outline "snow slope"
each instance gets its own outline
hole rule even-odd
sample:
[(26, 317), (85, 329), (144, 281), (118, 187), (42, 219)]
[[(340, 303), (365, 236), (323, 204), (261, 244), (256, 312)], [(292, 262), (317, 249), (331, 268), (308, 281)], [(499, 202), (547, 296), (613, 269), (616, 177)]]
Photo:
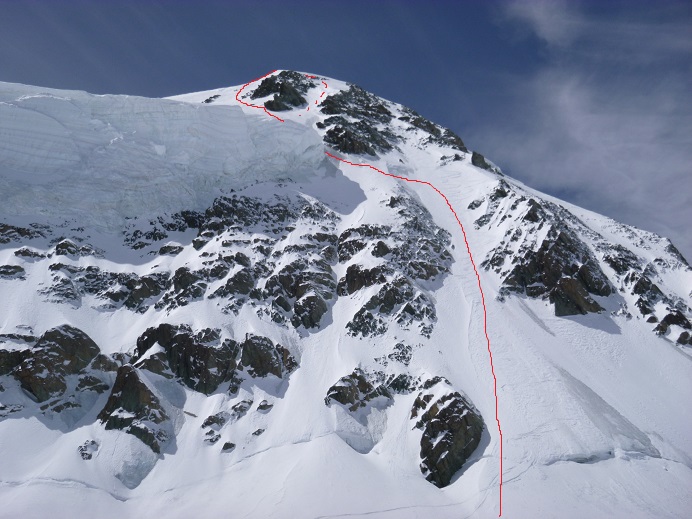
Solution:
[[(281, 113), (283, 124), (235, 100), (240, 86), (161, 99), (87, 94), (0, 83), (0, 223), (28, 229), (31, 222), (50, 227), (42, 236), (9, 240), (0, 244), (0, 265), (22, 266), (22, 279), (0, 276), (0, 333), (36, 335), (66, 322), (86, 332), (105, 354), (134, 353), (137, 341), (148, 328), (168, 323), (221, 329), (221, 337), (240, 341), (248, 334), (261, 335), (285, 346), (300, 366), (286, 378), (246, 379), (236, 394), (221, 389), (207, 395), (153, 373), (146, 376), (151, 392), (163, 401), (175, 436), (159, 456), (132, 434), (106, 429), (97, 417), (110, 394), (86, 392), (79, 411), (43, 412), (11, 376), (1, 376), (0, 413), (0, 517), (187, 517), (193, 515), (247, 517), (496, 517), (499, 512), (499, 437), (494, 419), (496, 410), (478, 286), (459, 227), (441, 196), (425, 185), (408, 183), (326, 158), (325, 151), (408, 178), (431, 182), (449, 198), (466, 230), (471, 251), (479, 266), (519, 223), (503, 217), (520, 195), (559, 205), (582, 223), (567, 222), (597, 256), (601, 242), (620, 245), (652, 265), (658, 258), (658, 287), (673, 300), (692, 306), (692, 269), (676, 262), (667, 241), (536, 192), (495, 170), (473, 166), (470, 151), (451, 161), (449, 149), (396, 117), (390, 125), (401, 138), (393, 149), (372, 155), (340, 153), (323, 142), (328, 129), (316, 126), (328, 117), (316, 108), (324, 99), (350, 88), (347, 83), (320, 77), (328, 86), (308, 90), (304, 105)], [(502, 515), (508, 517), (685, 517), (692, 507), (691, 360), (688, 347), (674, 342), (682, 327), (656, 335), (652, 324), (634, 311), (635, 295), (623, 289), (596, 299), (604, 311), (557, 317), (550, 300), (506, 293), (500, 274), (481, 268), (504, 442)], [(387, 225), (414, 233), (390, 204), (393, 196), (408, 200), (412, 211), (428, 210), (434, 225), (449, 233), (450, 272), (414, 285), (435, 304), (436, 316), (430, 337), (390, 319), (383, 335), (358, 337), (346, 333), (350, 322), (380, 285), (337, 296), (315, 329), (276, 324), (248, 299), (236, 313), (223, 311), (216, 299), (196, 298), (181, 306), (147, 307), (141, 314), (123, 306), (109, 307), (91, 292), (65, 301), (45, 291), (55, 281), (50, 262), (143, 276), (204, 268), (204, 262), (225, 250), (224, 239), (270, 239), (273, 234), (259, 224), (224, 230), (198, 247), (193, 242), (201, 235), (191, 228), (169, 231), (165, 239), (148, 238), (139, 249), (124, 238), (182, 210), (202, 211), (231, 193), (275, 204), (277, 195), (291, 204), (322, 204), (327, 211), (314, 221), (302, 214), (273, 248), (275, 272), (306, 253), (294, 248), (318, 231), (339, 236), (361, 225)], [(329, 388), (355, 368), (420, 377), (443, 376), (475, 405), (486, 425), (477, 450), (448, 486), (439, 488), (426, 481), (419, 467), (421, 434), (409, 417), (418, 391), (395, 395), (390, 405), (365, 407), (362, 416), (325, 402)], [(204, 442), (205, 418), (251, 400), (247, 414), (219, 428), (219, 443)], [(387, 262), (363, 251), (331, 265), (335, 281), (343, 278), (353, 263), (369, 269)], [(476, 225), (500, 179), (518, 194), (501, 200), (488, 225)], [(95, 253), (59, 255), (55, 244), (65, 238), (94, 247)], [(399, 341), (413, 346), (409, 362), (391, 361), (392, 346)], [(98, 445), (91, 460), (83, 460), (76, 449), (90, 439)], [(20, 340), (4, 337), (0, 350), (25, 349)], [(609, 280), (617, 290), (621, 278), (598, 256)], [(46, 256), (31, 258), (15, 254), (23, 246)], [(181, 247), (175, 255), (157, 253), (163, 244)], [(225, 279), (209, 282), (206, 295), (221, 287)], [(225, 440), (237, 444), (232, 452), (219, 452)], [(268, 413), (257, 408), (264, 399), (274, 405)], [(386, 102), (392, 112), (400, 116), (404, 107)], [(251, 244), (242, 249), (254, 261)], [(659, 322), (667, 309), (656, 307)]]

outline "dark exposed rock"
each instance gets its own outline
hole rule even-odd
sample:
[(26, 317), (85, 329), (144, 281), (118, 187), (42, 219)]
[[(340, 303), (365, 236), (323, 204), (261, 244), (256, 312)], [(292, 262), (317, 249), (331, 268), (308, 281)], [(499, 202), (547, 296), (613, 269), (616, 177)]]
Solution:
[(377, 151), (384, 152), (392, 149), (392, 145), (385, 134), (364, 122), (359, 121), (355, 123), (344, 123), (333, 127), (328, 130), (324, 137), (324, 142), (330, 145), (342, 153), (355, 154), (367, 154), (375, 157)]
[(40, 252), (31, 249), (27, 247), (23, 247), (13, 252), (15, 253), (13, 254), (18, 257), (32, 259), (41, 259), (46, 258), (46, 255)]
[(259, 411), (267, 411), (267, 412), (273, 408), (273, 404), (271, 404), (266, 400), (262, 400), (258, 406), (257, 409)]
[(165, 245), (160, 248), (158, 252), (159, 255), (176, 255), (182, 252), (183, 248), (182, 246), (176, 245)]
[(671, 325), (676, 325), (688, 330), (692, 329), (692, 325), (682, 312), (675, 310), (668, 313), (659, 323), (654, 330), (657, 334), (662, 335), (666, 333)]
[(284, 201), (280, 200), (272, 204), (268, 204), (257, 198), (234, 196), (229, 197), (220, 197), (215, 199), (211, 207), (206, 210), (199, 226), (200, 235), (209, 230), (214, 236), (224, 229), (248, 227), (262, 223), (268, 226), (283, 224), (289, 220), (297, 217), (295, 210)]
[[(15, 404), (5, 405), (0, 402), (0, 418), (4, 418), (14, 413), (21, 411), (24, 407), (21, 405)], [(5, 391), (0, 384), (0, 392)]]
[[(670, 307), (671, 301), (651, 279), (647, 273), (647, 268), (642, 268), (638, 265), (634, 265), (632, 269), (627, 269), (624, 276), (620, 278), (623, 286), (629, 288), (632, 295), (638, 296), (635, 305), (639, 310), (643, 316), (655, 317), (658, 322), (658, 318), (653, 314), (653, 310), (657, 303), (662, 302)], [(660, 324), (656, 331), (662, 333), (667, 332), (668, 324)]]
[(83, 460), (91, 460), (94, 454), (98, 452), (99, 446), (98, 442), (94, 440), (86, 440), (83, 444), (78, 447), (78, 451), (80, 456)]
[(276, 111), (284, 111), (289, 110), (294, 107), (300, 106), (306, 104), (306, 101), (294, 87), (284, 82), (280, 87), (279, 92), (273, 99), (269, 100), (264, 103), (265, 107), (269, 110)]
[(477, 229), (486, 225), (492, 220), (493, 215), (490, 213), (486, 213), (474, 221), (474, 225), (476, 229)]
[(366, 224), (353, 228), (347, 229), (338, 236), (337, 249), (340, 263), (346, 261), (352, 258), (358, 252), (364, 249), (368, 240), (377, 239), (380, 241), (390, 235), (392, 231), (391, 227), (371, 224)]
[(381, 240), (376, 243), (376, 244), (373, 248), (372, 252), (373, 256), (378, 257), (383, 257), (390, 253), (391, 249)]
[(647, 276), (635, 274), (626, 279), (630, 280), (637, 279), (637, 280), (632, 287), (632, 294), (649, 296), (653, 295), (655, 300), (663, 296), (662, 292), (656, 284), (651, 281)]
[(444, 377), (439, 376), (435, 376), (425, 381), (422, 386), (425, 390), (429, 389), (433, 387), (437, 384), (440, 383), (444, 383), (448, 385), (451, 385), (449, 381)]
[(399, 117), (399, 119), (408, 122), (413, 126), (422, 130), (430, 134), (435, 137), (441, 137), (442, 133), (441, 128), (436, 124), (424, 118), (414, 111), (409, 109), (404, 109), (403, 111), (405, 115)]
[(4, 333), (0, 335), (0, 341), (6, 341), (21, 342), (32, 345), (35, 344), (38, 339), (34, 335), (15, 333)]
[(420, 322), (420, 330), (423, 335), (428, 336), (432, 330), (432, 324), (436, 318), (436, 314), (433, 303), (422, 293), (416, 293), (412, 284), (406, 278), (400, 277), (392, 281), (385, 283), (375, 295), (370, 298), (347, 325), (349, 335), (356, 336), (360, 335), (364, 337), (378, 335), (385, 332), (386, 328), (382, 324), (382, 319), (378, 316), (394, 315), (398, 323), (407, 327), (415, 321)]
[[(51, 403), (47, 405), (41, 406), (40, 410), (44, 411), (50, 408), (50, 411), (56, 413), (60, 413), (63, 411), (70, 409), (79, 408), (80, 406), (77, 402), (73, 401), (74, 396), (70, 395), (67, 400), (58, 400)], [(55, 402), (59, 402), (59, 404), (51, 407)]]
[(130, 365), (125, 365), (118, 370), (113, 388), (104, 409), (98, 414), (98, 419), (105, 424), (106, 430), (117, 429), (133, 435), (151, 448), (153, 452), (160, 454), (162, 445), (170, 439), (170, 425), (169, 418), (159, 399), (150, 388), (138, 370)]
[(0, 279), (23, 279), (25, 272), (24, 268), (18, 265), (2, 265), (0, 268)]
[(325, 114), (330, 115), (346, 115), (352, 118), (371, 121), (374, 123), (386, 123), (390, 122), (393, 116), (389, 110), (380, 99), (355, 85), (350, 85), (349, 89), (327, 96), (322, 102), (320, 106), (320, 111)]
[(529, 199), (527, 202), (528, 208), (522, 219), (525, 221), (533, 223), (538, 223), (544, 221), (546, 218), (546, 213), (537, 201), (533, 199)]
[(401, 111), (405, 114), (399, 117), (400, 120), (407, 122), (414, 127), (422, 130), (429, 134), (426, 144), (432, 143), (451, 148), (465, 153), (468, 151), (461, 138), (450, 130), (442, 127), (424, 118), (414, 111), (404, 107)]
[(350, 266), (345, 277), (341, 280), (339, 289), (341, 294), (347, 294), (349, 290), (355, 290), (376, 283), (384, 283), (378, 294), (370, 298), (347, 326), (351, 335), (376, 335), (384, 332), (386, 327), (380, 315), (396, 314), (396, 321), (407, 326), (415, 320), (421, 321), (421, 332), (425, 335), (430, 333), (435, 318), (434, 307), (429, 299), (422, 293), (417, 293), (410, 281), (402, 277), (387, 282), (385, 275), (395, 270), (401, 270), (414, 279), (430, 280), (444, 272), (448, 272), (451, 256), (446, 248), (449, 242), (449, 235), (430, 222), (426, 213), (421, 214), (410, 205), (410, 201), (393, 197), (388, 206), (398, 208), (399, 213), (408, 218), (407, 232), (393, 231), (389, 228), (376, 226), (363, 226), (345, 231), (339, 238), (340, 260), (349, 259), (355, 250), (348, 247), (356, 243), (361, 250), (366, 244), (360, 239), (387, 236), (396, 243), (396, 247), (391, 249), (386, 267), (376, 267), (367, 271), (356, 265)]
[[(653, 314), (661, 306), (687, 312), (679, 297), (663, 293), (658, 283), (662, 282), (659, 270), (687, 268), (673, 253), (648, 261), (623, 245), (611, 243), (569, 211), (549, 201), (517, 195), (516, 190), (505, 189), (507, 196), (514, 199), (512, 203), (486, 210), (486, 222), (492, 219), (500, 225), (509, 218), (515, 227), (504, 224), (506, 231), (502, 243), (494, 248), (482, 264), (485, 269), (492, 269), (503, 277), (503, 286), (500, 299), (512, 292), (524, 293), (530, 297), (541, 297), (553, 301), (557, 315), (571, 315), (604, 310), (593, 296), (607, 297), (615, 291), (614, 286), (623, 294), (635, 296), (634, 304), (649, 323), (659, 323), (656, 333), (667, 334), (667, 325), (659, 322), (662, 316)], [(625, 226), (618, 226), (618, 230), (633, 238), (638, 237), (637, 247), (649, 248), (637, 231)], [(602, 259), (612, 280), (606, 276), (592, 248)], [(665, 241), (647, 232), (646, 239), (665, 245)]]
[(246, 268), (243, 268), (230, 277), (227, 282), (213, 293), (213, 297), (228, 297), (234, 295), (248, 295), (255, 285), (255, 282), (251, 270)]
[(419, 379), (409, 374), (402, 373), (398, 375), (393, 375), (386, 381), (386, 386), (392, 393), (399, 394), (409, 394), (418, 388), (419, 384)]
[(143, 312), (148, 308), (147, 302), (161, 295), (165, 289), (170, 285), (166, 275), (162, 273), (155, 273), (139, 277), (133, 276), (124, 283), (125, 288), (130, 292), (126, 294), (123, 304), (127, 307), (138, 312)]
[(195, 274), (185, 267), (180, 267), (182, 268), (177, 269), (172, 279), (173, 285), (174, 290), (181, 291), (187, 289), (200, 280), (200, 277)]
[(265, 432), (265, 429), (261, 429), (261, 428), (256, 430), (251, 434), (254, 436), (259, 436)]
[(492, 170), (492, 165), (488, 164), (483, 155), (474, 151), (472, 154), (472, 164), (477, 167), (487, 170)]
[(491, 192), (488, 197), (490, 202), (493, 203), (501, 199), (508, 197), (511, 191), (511, 187), (503, 180), (500, 180)]
[[(468, 151), (462, 139), (452, 131), (448, 129), (444, 129), (441, 136), (437, 137), (433, 137), (429, 138), (429, 142), (434, 142), (447, 147), (466, 153)], [(454, 154), (454, 160), (460, 160), (461, 156)]]
[(29, 349), (21, 350), (10, 350), (0, 349), (0, 376), (9, 374), (23, 362), (31, 353)]
[(598, 312), (604, 309), (591, 298), (585, 288), (577, 279), (571, 278), (563, 278), (557, 281), (555, 286), (550, 292), (549, 299), (554, 305), (556, 316), (566, 316), (580, 314), (586, 314), (590, 312)]
[(690, 267), (689, 263), (679, 250), (672, 243), (668, 243), (665, 248), (665, 251), (678, 261), (682, 266)]
[[(648, 233), (647, 240), (658, 241), (660, 245), (666, 245), (666, 251), (668, 255), (656, 258), (652, 261), (647, 261), (622, 245), (609, 243), (604, 240), (599, 245), (599, 249), (603, 254), (604, 261), (613, 269), (615, 278), (621, 292), (635, 296), (634, 304), (648, 323), (658, 323), (654, 330), (659, 335), (667, 335), (672, 324), (688, 329), (692, 327), (686, 314), (689, 315), (689, 307), (675, 295), (663, 292), (657, 283), (661, 282), (659, 271), (683, 269), (689, 269), (688, 265), (669, 241)], [(632, 237), (637, 236), (634, 230), (625, 226), (619, 227)], [(654, 313), (657, 308), (665, 307), (668, 313), (663, 317)]]
[(109, 390), (110, 386), (99, 378), (92, 375), (82, 375), (79, 379), (76, 391), (93, 391), (99, 394), (103, 393)]
[(254, 377), (263, 377), (272, 374), (279, 378), (291, 372), (297, 367), (297, 363), (286, 349), (279, 345), (275, 345), (272, 341), (267, 338), (259, 336), (249, 335), (241, 345), (242, 351), (240, 361), (239, 369), (247, 368), (248, 373)]
[(421, 442), (421, 471), (427, 480), (439, 487), (447, 486), (456, 472), (464, 465), (479, 444), (484, 427), (482, 418), (471, 404), (457, 392), (451, 390), (438, 397), (431, 392), (422, 391), (414, 401), (410, 419), (418, 418), (415, 427), (423, 431)]
[(14, 241), (21, 241), (25, 239), (32, 239), (41, 237), (45, 237), (45, 235), (40, 229), (33, 229), (14, 226), (2, 223), (0, 223), (0, 244), (5, 244)]
[(166, 231), (183, 230), (188, 226), (185, 223), (185, 218), (181, 215), (191, 213), (188, 211), (172, 215), (169, 220), (161, 216), (149, 222), (149, 229), (138, 228), (131, 231), (128, 229), (124, 231), (124, 243), (133, 249), (138, 250), (150, 246), (152, 242), (161, 241), (169, 237)]
[(79, 246), (69, 239), (61, 239), (55, 246), (54, 252), (56, 256), (64, 255), (67, 256), (88, 256), (97, 254), (97, 251), (88, 245)]
[(325, 301), (320, 295), (314, 293), (306, 295), (297, 301), (294, 306), (294, 315), (291, 321), (294, 327), (302, 326), (307, 329), (315, 328), (319, 327), (321, 320), (328, 310), (328, 307)]
[(684, 345), (692, 345), (692, 335), (688, 332), (686, 331), (681, 333), (676, 342), (679, 344)]
[(484, 199), (481, 198), (473, 201), (469, 204), (467, 208), (470, 210), (475, 210), (478, 208), (484, 203)]
[(399, 342), (393, 347), (394, 351), (386, 356), (391, 360), (396, 361), (408, 366), (411, 360), (412, 356), (412, 347), (401, 342)]
[(217, 94), (209, 97), (204, 100), (203, 103), (207, 103), (208, 104), (213, 102), (218, 98), (221, 96), (218, 94)]
[(99, 348), (90, 337), (80, 330), (69, 325), (63, 325), (47, 331), (37, 342), (13, 373), (20, 383), (22, 388), (35, 398), (38, 402), (42, 402), (52, 397), (62, 395), (67, 388), (65, 376), (78, 374), (90, 363), (99, 352)]
[(218, 337), (213, 330), (206, 330), (196, 336), (187, 325), (175, 326), (168, 324), (162, 324), (155, 328), (149, 328), (138, 338), (136, 353), (133, 363), (139, 365), (137, 361), (157, 342), (166, 352), (160, 357), (156, 359), (157, 363), (146, 363), (141, 366), (159, 374), (164, 374), (167, 368), (186, 385), (190, 388), (205, 394), (211, 394), (224, 382), (230, 381), (236, 367), (236, 357), (238, 353), (238, 345), (233, 341), (227, 340), (217, 347), (204, 341), (205, 336)]
[(204, 442), (208, 444), (213, 445), (219, 441), (221, 437), (221, 435), (213, 430), (208, 430), (205, 435)]
[(392, 113), (379, 98), (368, 93), (359, 87), (351, 85), (348, 90), (344, 90), (326, 97), (319, 106), (322, 113), (333, 116), (325, 119), (324, 123), (319, 125), (320, 128), (329, 128), (324, 136), (324, 141), (338, 150), (344, 153), (377, 155), (376, 153), (390, 150), (398, 138), (385, 125), (392, 120)]
[(171, 278), (172, 289), (164, 295), (162, 299), (154, 306), (158, 309), (167, 308), (174, 308), (184, 306), (193, 301), (203, 297), (207, 287), (206, 281), (199, 275), (186, 267), (179, 267)]
[[(527, 250), (514, 259), (515, 265), (506, 277), (504, 283), (509, 290), (528, 293), (533, 289), (535, 295), (549, 294), (550, 299), (555, 305), (556, 315), (562, 316), (602, 311), (602, 307), (596, 303), (590, 295), (609, 296), (612, 292), (612, 288), (600, 265), (586, 245), (569, 231), (553, 228), (537, 251)], [(490, 261), (482, 265), (487, 268), (493, 265)]]
[[(241, 343), (226, 338), (218, 347), (211, 343), (219, 340), (218, 331), (206, 329), (196, 334), (186, 325), (175, 326), (168, 324), (163, 324), (155, 328), (150, 328), (138, 339), (136, 353), (132, 363), (165, 376), (168, 370), (172, 376), (177, 377), (190, 388), (205, 394), (212, 394), (223, 382), (230, 382), (232, 387), (237, 380), (236, 370), (246, 370), (251, 377), (264, 377), (270, 374), (283, 378), (297, 367), (297, 363), (286, 349), (265, 337), (250, 335)], [(157, 343), (165, 350), (139, 361), (152, 346)]]
[(359, 264), (353, 264), (348, 267), (345, 277), (338, 281), (338, 291), (339, 295), (350, 295), (365, 287), (386, 282), (385, 274), (388, 270), (381, 266), (375, 267), (371, 269), (363, 269)]
[(356, 337), (360, 335), (364, 337), (371, 337), (381, 335), (385, 333), (387, 329), (385, 322), (383, 319), (375, 315), (370, 311), (363, 307), (353, 317), (346, 326), (349, 334)]
[[(319, 327), (322, 318), (328, 310), (327, 301), (333, 299), (336, 291), (336, 284), (331, 266), (326, 261), (314, 261), (310, 263), (302, 259), (287, 264), (278, 272), (270, 277), (265, 284), (265, 289), (268, 295), (275, 297), (276, 305), (286, 311), (290, 310), (290, 301), (294, 299), (293, 308), (294, 314), (290, 320), (295, 328), (302, 326), (307, 329)], [(280, 323), (283, 318), (281, 314), (275, 313), (275, 317)]]
[[(396, 212), (403, 225), (399, 228), (368, 224), (346, 230), (339, 236), (338, 249), (340, 263), (352, 260), (354, 255), (375, 243), (388, 255), (386, 264), (367, 269), (354, 264), (349, 266), (345, 276), (339, 282), (339, 295), (347, 295), (364, 287), (382, 284), (378, 293), (371, 297), (347, 325), (350, 335), (367, 337), (384, 333), (387, 328), (385, 316), (393, 316), (395, 321), (407, 329), (416, 322), (421, 334), (428, 337), (432, 331), (436, 317), (434, 305), (425, 288), (419, 284), (419, 280), (432, 281), (449, 272), (452, 257), (448, 249), (451, 239), (449, 233), (436, 225), (428, 211), (416, 201), (402, 194), (390, 198), (385, 205)], [(402, 274), (392, 280), (393, 273)]]
[(303, 74), (291, 71), (281, 71), (280, 73), (263, 79), (257, 88), (252, 92), (251, 99), (256, 99), (266, 97), (270, 95), (275, 94), (272, 99), (264, 103), (267, 109), (274, 111), (282, 111), (289, 110), (293, 107), (304, 105), (307, 102), (303, 96), (310, 88), (314, 88), (316, 84)]
[(641, 261), (634, 253), (622, 246), (616, 244), (611, 246), (609, 251), (603, 256), (603, 260), (619, 275), (623, 275), (632, 270), (640, 270)]
[(228, 413), (224, 412), (220, 412), (206, 418), (203, 423), (201, 427), (203, 428), (214, 427), (219, 428), (226, 424), (229, 418)]
[(234, 450), (236, 446), (234, 443), (230, 442), (225, 442), (223, 446), (222, 447), (222, 452), (230, 452)]
[(234, 422), (237, 421), (246, 415), (253, 403), (253, 400), (247, 399), (237, 403), (232, 406), (230, 416), (230, 421)]
[(146, 311), (153, 300), (162, 294), (170, 284), (167, 273), (154, 273), (140, 277), (133, 273), (116, 273), (104, 271), (95, 266), (81, 267), (59, 263), (49, 265), (49, 270), (54, 273), (52, 286), (42, 292), (53, 297), (55, 302), (78, 301), (84, 294), (90, 294), (110, 302), (109, 307), (116, 308), (121, 304), (130, 309), (140, 313)]
[(373, 385), (369, 379), (369, 374), (357, 367), (352, 373), (342, 378), (335, 384), (328, 389), (324, 404), (328, 406), (334, 401), (348, 408), (349, 412), (354, 412), (360, 408), (364, 407), (373, 400), (379, 397), (383, 397), (388, 402), (392, 400), (392, 395), (385, 385), (381, 384), (377, 386)]
[(223, 426), (230, 421), (234, 421), (239, 418), (237, 409), (238, 405), (235, 405), (231, 413), (224, 411), (219, 412), (206, 418), (202, 425), (202, 429), (207, 429), (203, 441), (208, 444), (212, 445), (219, 441), (221, 437), (219, 432)]

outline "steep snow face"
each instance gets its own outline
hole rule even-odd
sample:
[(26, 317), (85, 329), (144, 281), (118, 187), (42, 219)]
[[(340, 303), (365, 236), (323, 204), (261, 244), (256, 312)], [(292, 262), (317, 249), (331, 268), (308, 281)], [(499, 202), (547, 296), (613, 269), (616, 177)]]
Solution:
[[(669, 241), (543, 195), (510, 178), (453, 133), (408, 109), (331, 78), (281, 70), (251, 84), (157, 100), (0, 84), (0, 457), (0, 494), (6, 515), (136, 517), (207, 515), (253, 517), (331, 517), (490, 517), (499, 514), (500, 418), (503, 442), (503, 515), (513, 517), (639, 517), (681, 517), (691, 508), (692, 444), (689, 436), (692, 365), (690, 354), (692, 271)], [(325, 152), (415, 181), (430, 182), (447, 197), (466, 230), (466, 237), (442, 196), (425, 184), (408, 182), (326, 157)], [(467, 240), (482, 281), (497, 387), (496, 403), (478, 282), (467, 251)]]

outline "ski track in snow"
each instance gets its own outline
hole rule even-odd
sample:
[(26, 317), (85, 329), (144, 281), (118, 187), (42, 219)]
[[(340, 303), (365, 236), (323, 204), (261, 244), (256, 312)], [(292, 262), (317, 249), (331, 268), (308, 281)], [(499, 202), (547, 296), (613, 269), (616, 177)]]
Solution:
[[(333, 159), (355, 167), (366, 167), (385, 176), (412, 183), (425, 185), (431, 188), (444, 199), (445, 203), (452, 213), (461, 230), (468, 255), (476, 277), (483, 307), (483, 327), (486, 340), (492, 377), (495, 402), (495, 415), (499, 436), (499, 516), (502, 516), (503, 453), (502, 433), (498, 409), (497, 384), (492, 355), (490, 339), (487, 330), (487, 313), (484, 294), (481, 283), (480, 276), (471, 252), (465, 229), (458, 215), (446, 195), (431, 183), (427, 181), (412, 179), (402, 176), (386, 172), (368, 163), (354, 163), (336, 156), (329, 152), (325, 151), (326, 155)], [(251, 104), (240, 99), (240, 95), (245, 88), (251, 84), (272, 75), (276, 70), (270, 72), (243, 85), (235, 95), (236, 100), (245, 106), (262, 110), (271, 117), (281, 122), (285, 121), (267, 110), (265, 106)], [(313, 103), (318, 105), (325, 92)], [(321, 81), (325, 89), (328, 87), (327, 82)], [(311, 76), (306, 74), (306, 76), (314, 79), (317, 76)]]

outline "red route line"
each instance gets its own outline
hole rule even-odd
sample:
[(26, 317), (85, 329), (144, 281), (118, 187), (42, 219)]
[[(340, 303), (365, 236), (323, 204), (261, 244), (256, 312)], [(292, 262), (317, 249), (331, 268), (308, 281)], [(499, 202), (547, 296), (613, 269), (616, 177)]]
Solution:
[(484, 326), (484, 330), (490, 361), (491, 372), (494, 380), (495, 412), (495, 418), (497, 423), (500, 440), (500, 484), (499, 489), (500, 497), (499, 516), (502, 516), (502, 471), (503, 467), (502, 434), (499, 417), (498, 410), (497, 381), (494, 368), (490, 340), (487, 330), (487, 314), (484, 293), (481, 284), (480, 276), (471, 252), (464, 226), (461, 222), (457, 214), (446, 195), (431, 183), (426, 181), (408, 178), (386, 172), (366, 163), (354, 163), (336, 156), (328, 152), (324, 152), (327, 156), (352, 166), (369, 168), (383, 175), (408, 182), (426, 185), (430, 187), (443, 198), (446, 204), (454, 216), (462, 232), (464, 241), (478, 284), (483, 308)]
[[(476, 277), (483, 307), (483, 325), (489, 356), (491, 371), (493, 378), (493, 385), (495, 401), (495, 418), (497, 425), (500, 439), (499, 446), (499, 462), (500, 466), (499, 479), (499, 516), (502, 516), (503, 457), (503, 437), (499, 417), (499, 406), (497, 388), (497, 379), (495, 373), (490, 340), (487, 329), (487, 312), (484, 293), (482, 287), (479, 273), (472, 255), (465, 229), (447, 196), (430, 182), (404, 177), (386, 172), (366, 163), (354, 163), (336, 156), (325, 151), (326, 155), (341, 162), (357, 167), (367, 167), (385, 176), (412, 183), (427, 185), (442, 197), (455, 218), (461, 230), (468, 255)], [(263, 76), (253, 80), (243, 85), (236, 95), (236, 100), (249, 107), (262, 109), (270, 116), (281, 122), (286, 121), (269, 112), (266, 107), (247, 103), (238, 98), (245, 87), (276, 72), (275, 70)], [(313, 80), (318, 76), (305, 75)], [(327, 89), (327, 83), (322, 80), (323, 86)], [(319, 104), (317, 99), (314, 104)], [(323, 92), (320, 98), (326, 93)]]
[[(254, 104), (248, 103), (240, 99), (240, 95), (245, 88), (250, 85), (250, 84), (265, 78), (276, 72), (276, 70), (273, 70), (268, 73), (258, 78), (252, 80), (242, 86), (237, 92), (235, 97), (238, 102), (246, 106), (253, 108), (262, 109), (266, 114), (275, 119), (281, 122), (285, 122), (285, 120), (268, 111), (265, 106), (256, 105)], [(317, 79), (317, 76), (305, 74), (307, 78), (313, 79)], [(325, 89), (328, 88), (327, 83), (322, 79), (322, 83)], [(325, 95), (326, 91), (325, 91), (320, 95), (320, 99)], [(313, 104), (318, 105), (319, 99)], [(306, 111), (310, 111), (310, 106), (308, 106)]]
[(276, 72), (276, 69), (270, 72), (243, 85), (236, 94), (235, 99), (240, 103), (246, 106), (254, 108), (261, 109), (268, 115), (281, 122), (285, 122), (284, 120), (273, 114), (266, 109), (266, 107), (245, 102), (239, 97), (244, 88), (245, 88), (252, 83), (264, 78)]
[[(326, 94), (326, 90), (328, 87), (327, 83), (323, 80), (320, 82), (324, 85), (325, 91), (323, 91), (317, 100), (315, 100), (314, 104), (316, 105), (318, 104), (320, 99)], [(317, 76), (306, 74), (306, 77), (313, 79), (317, 79)], [(309, 103), (306, 109), (306, 111), (307, 111), (311, 110), (310, 109)], [(299, 114), (299, 117), (303, 115)]]

